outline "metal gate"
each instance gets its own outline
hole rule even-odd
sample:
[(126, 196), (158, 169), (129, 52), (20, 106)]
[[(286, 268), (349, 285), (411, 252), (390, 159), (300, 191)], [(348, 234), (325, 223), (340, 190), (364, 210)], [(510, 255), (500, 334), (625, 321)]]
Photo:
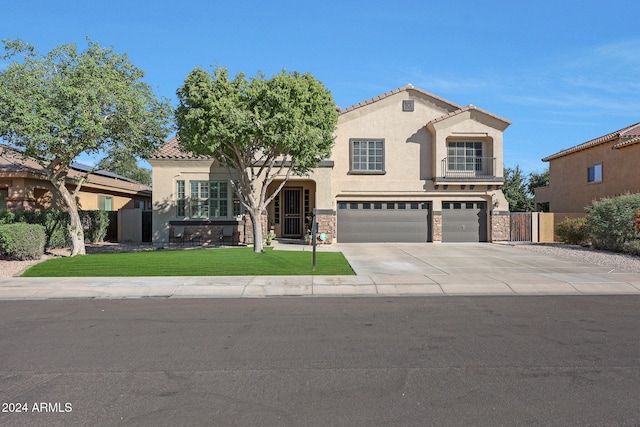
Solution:
[(532, 241), (532, 214), (529, 212), (510, 213), (510, 240), (513, 241), (528, 242)]
[(110, 242), (118, 242), (118, 211), (107, 211), (108, 216), (109, 220), (107, 231), (104, 240)]
[(152, 243), (152, 211), (142, 211), (142, 243)]

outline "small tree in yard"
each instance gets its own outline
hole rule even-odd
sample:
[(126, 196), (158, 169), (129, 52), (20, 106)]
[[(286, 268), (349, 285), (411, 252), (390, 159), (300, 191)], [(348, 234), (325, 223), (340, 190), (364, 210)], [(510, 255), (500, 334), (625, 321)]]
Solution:
[(167, 138), (172, 110), (168, 102), (157, 98), (149, 85), (141, 81), (145, 73), (131, 64), (127, 56), (116, 53), (113, 49), (100, 47), (97, 43), (89, 42), (86, 51), (78, 52), (74, 44), (61, 45), (45, 55), (39, 56), (31, 46), (19, 40), (5, 42), (5, 58), (12, 61), (0, 73), (0, 137), (16, 148), (23, 156), (35, 159), (43, 167), (47, 177), (62, 198), (70, 217), (69, 232), (72, 242), (72, 255), (85, 254), (83, 229), (78, 211), (77, 196), (89, 172), (77, 180), (73, 191), (67, 188), (67, 176), (71, 163), (82, 153), (93, 155), (104, 152), (141, 156), (148, 155)]
[[(260, 74), (249, 80), (241, 73), (231, 80), (225, 68), (217, 68), (212, 74), (197, 67), (187, 77), (184, 84), (177, 92), (179, 105), (175, 112), (178, 129), (178, 138), (183, 149), (194, 154), (211, 156), (227, 169), (231, 183), (253, 223), (254, 251), (261, 252), (263, 245), (263, 233), (261, 225), (261, 216), (292, 174), (303, 175), (307, 173), (321, 161), (329, 156), (334, 142), (334, 135), (338, 114), (332, 95), (319, 81), (309, 74), (291, 73), (283, 71), (269, 79)], [(283, 180), (275, 191), (268, 195), (268, 187), (277, 177)]]

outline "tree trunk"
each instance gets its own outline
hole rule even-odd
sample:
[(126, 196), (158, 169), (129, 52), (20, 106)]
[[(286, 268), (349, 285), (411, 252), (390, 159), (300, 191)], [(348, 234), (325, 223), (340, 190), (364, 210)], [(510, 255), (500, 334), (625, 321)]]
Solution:
[(68, 226), (68, 230), (71, 240), (72, 245), (71, 250), (71, 256), (86, 254), (86, 251), (84, 241), (84, 232), (79, 213), (76, 198), (66, 187), (63, 180), (60, 182), (56, 181), (52, 181), (54, 185), (62, 196), (66, 206), (70, 219)]
[(264, 239), (261, 221), (261, 209), (252, 209), (248, 211), (250, 217), (252, 221), (253, 232), (254, 244), (254, 252), (263, 252), (263, 239)]

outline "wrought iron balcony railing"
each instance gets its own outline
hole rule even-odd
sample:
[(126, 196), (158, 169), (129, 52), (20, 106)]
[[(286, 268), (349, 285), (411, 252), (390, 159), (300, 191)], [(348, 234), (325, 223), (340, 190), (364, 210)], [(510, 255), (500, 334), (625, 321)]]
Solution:
[(492, 157), (457, 157), (447, 157), (442, 160), (442, 177), (444, 178), (477, 180), (482, 179), (491, 179), (495, 178), (496, 158)]

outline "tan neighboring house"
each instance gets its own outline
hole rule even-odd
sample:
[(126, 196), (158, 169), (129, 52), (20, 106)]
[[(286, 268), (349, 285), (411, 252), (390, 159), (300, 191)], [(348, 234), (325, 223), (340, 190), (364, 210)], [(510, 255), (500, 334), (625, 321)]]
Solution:
[(585, 213), (584, 208), (594, 201), (608, 197), (614, 197), (628, 193), (640, 193), (640, 122), (630, 126), (561, 151), (542, 159), (549, 164), (549, 186), (535, 189), (536, 209), (559, 213)]
[[(291, 178), (266, 212), (266, 222), (274, 226), (277, 237), (300, 239), (306, 234), (311, 216), (315, 209), (320, 233), (326, 242), (470, 242), (509, 240), (509, 208), (501, 189), (503, 182), (503, 131), (510, 125), (509, 121), (474, 106), (461, 106), (409, 85), (339, 111), (334, 149), (330, 158), (322, 162), (307, 176)], [(232, 228), (240, 242), (252, 243), (252, 237), (238, 200), (232, 193), (228, 173), (210, 158), (193, 156), (180, 150), (177, 139), (172, 137), (149, 162), (153, 168), (153, 240), (157, 245), (169, 242), (177, 229), (204, 241), (217, 242), (225, 229)], [(280, 183), (273, 182), (272, 190)]]
[[(0, 210), (7, 210), (11, 211), (28, 210), (61, 209), (60, 200), (54, 193), (52, 184), (45, 177), (42, 167), (36, 162), (30, 159), (25, 160), (16, 154), (14, 150), (6, 146), (0, 146)], [(83, 210), (98, 210), (117, 211), (121, 209), (151, 209), (151, 187), (136, 182), (106, 171), (94, 171), (88, 175), (87, 179), (83, 185), (79, 197), (79, 207)], [(71, 190), (75, 189), (75, 179), (89, 171), (90, 168), (74, 163), (68, 174), (68, 186)]]

